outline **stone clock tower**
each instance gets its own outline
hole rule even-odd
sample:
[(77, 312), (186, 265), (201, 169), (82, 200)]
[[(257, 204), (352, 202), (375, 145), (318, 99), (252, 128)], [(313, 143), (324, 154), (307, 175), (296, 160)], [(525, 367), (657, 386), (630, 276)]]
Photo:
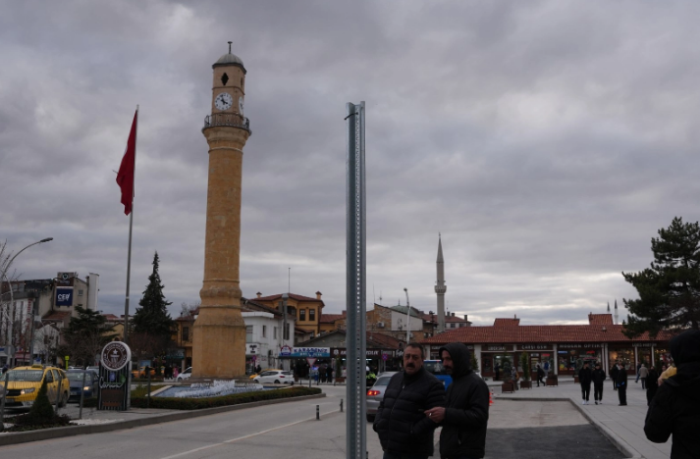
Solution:
[(201, 380), (216, 379), (231, 379), (245, 375), (246, 329), (240, 308), (241, 292), (239, 285), (239, 270), (241, 219), (241, 193), (243, 149), (251, 133), (248, 120), (244, 115), (245, 76), (246, 70), (241, 59), (231, 53), (231, 42), (229, 42), (229, 53), (222, 56), (213, 66), (213, 85), (211, 115), (207, 116), (202, 131), (209, 147), (209, 159), (204, 270), (203, 286), (200, 292), (201, 304), (193, 333), (193, 378)]

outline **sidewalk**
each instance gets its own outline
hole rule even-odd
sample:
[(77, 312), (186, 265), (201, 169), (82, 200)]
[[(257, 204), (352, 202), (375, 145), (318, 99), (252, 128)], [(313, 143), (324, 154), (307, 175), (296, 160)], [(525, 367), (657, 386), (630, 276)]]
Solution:
[(633, 376), (630, 378), (627, 393), (627, 406), (618, 406), (618, 399), (617, 392), (613, 390), (611, 380), (606, 380), (603, 391), (603, 405), (595, 405), (593, 399), (593, 392), (591, 388), (590, 405), (582, 405), (580, 385), (573, 382), (573, 377), (565, 376), (559, 378), (559, 386), (539, 387), (534, 386), (530, 389), (521, 389), (511, 393), (498, 394), (494, 392), (494, 402), (498, 404), (498, 399), (570, 399), (583, 414), (607, 436), (613, 441), (636, 457), (648, 459), (669, 459), (671, 449), (671, 439), (666, 443), (661, 444), (653, 443), (647, 440), (643, 430), (647, 410), (646, 397), (646, 392), (641, 389), (641, 383), (635, 384)]

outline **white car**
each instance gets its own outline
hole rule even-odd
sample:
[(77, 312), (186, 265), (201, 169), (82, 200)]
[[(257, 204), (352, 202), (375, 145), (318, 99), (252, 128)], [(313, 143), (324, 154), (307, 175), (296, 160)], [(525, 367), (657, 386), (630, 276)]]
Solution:
[(282, 384), (287, 384), (294, 385), (294, 379), (292, 371), (274, 370), (266, 370), (254, 378), (255, 382), (263, 384), (267, 383)]
[(190, 378), (192, 374), (192, 367), (188, 367), (185, 371), (177, 375), (176, 381), (181, 382)]

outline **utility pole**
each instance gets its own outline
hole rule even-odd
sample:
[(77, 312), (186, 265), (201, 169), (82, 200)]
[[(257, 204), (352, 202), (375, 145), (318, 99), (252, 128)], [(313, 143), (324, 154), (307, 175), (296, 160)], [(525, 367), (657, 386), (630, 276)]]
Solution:
[(408, 292), (407, 288), (403, 288), (406, 296), (407, 312), (407, 317), (406, 336), (406, 345), (411, 342), (410, 341), (410, 305)]

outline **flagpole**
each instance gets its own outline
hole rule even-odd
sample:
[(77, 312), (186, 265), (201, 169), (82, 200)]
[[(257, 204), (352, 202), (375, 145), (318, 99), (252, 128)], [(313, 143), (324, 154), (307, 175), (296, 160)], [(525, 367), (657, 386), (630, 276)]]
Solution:
[[(135, 195), (135, 176), (134, 179), (130, 217), (129, 228), (128, 251), (127, 264), (126, 287), (124, 322), (124, 334), (123, 341), (128, 344), (129, 326), (129, 308), (130, 286), (130, 273), (131, 259), (132, 239), (133, 217), (134, 212), (133, 205), (133, 198)], [(135, 165), (136, 148), (137, 136), (137, 127), (136, 125), (134, 135), (134, 167)], [(138, 119), (139, 105), (137, 105), (136, 111)], [(134, 168), (134, 177), (135, 175), (135, 166)]]

